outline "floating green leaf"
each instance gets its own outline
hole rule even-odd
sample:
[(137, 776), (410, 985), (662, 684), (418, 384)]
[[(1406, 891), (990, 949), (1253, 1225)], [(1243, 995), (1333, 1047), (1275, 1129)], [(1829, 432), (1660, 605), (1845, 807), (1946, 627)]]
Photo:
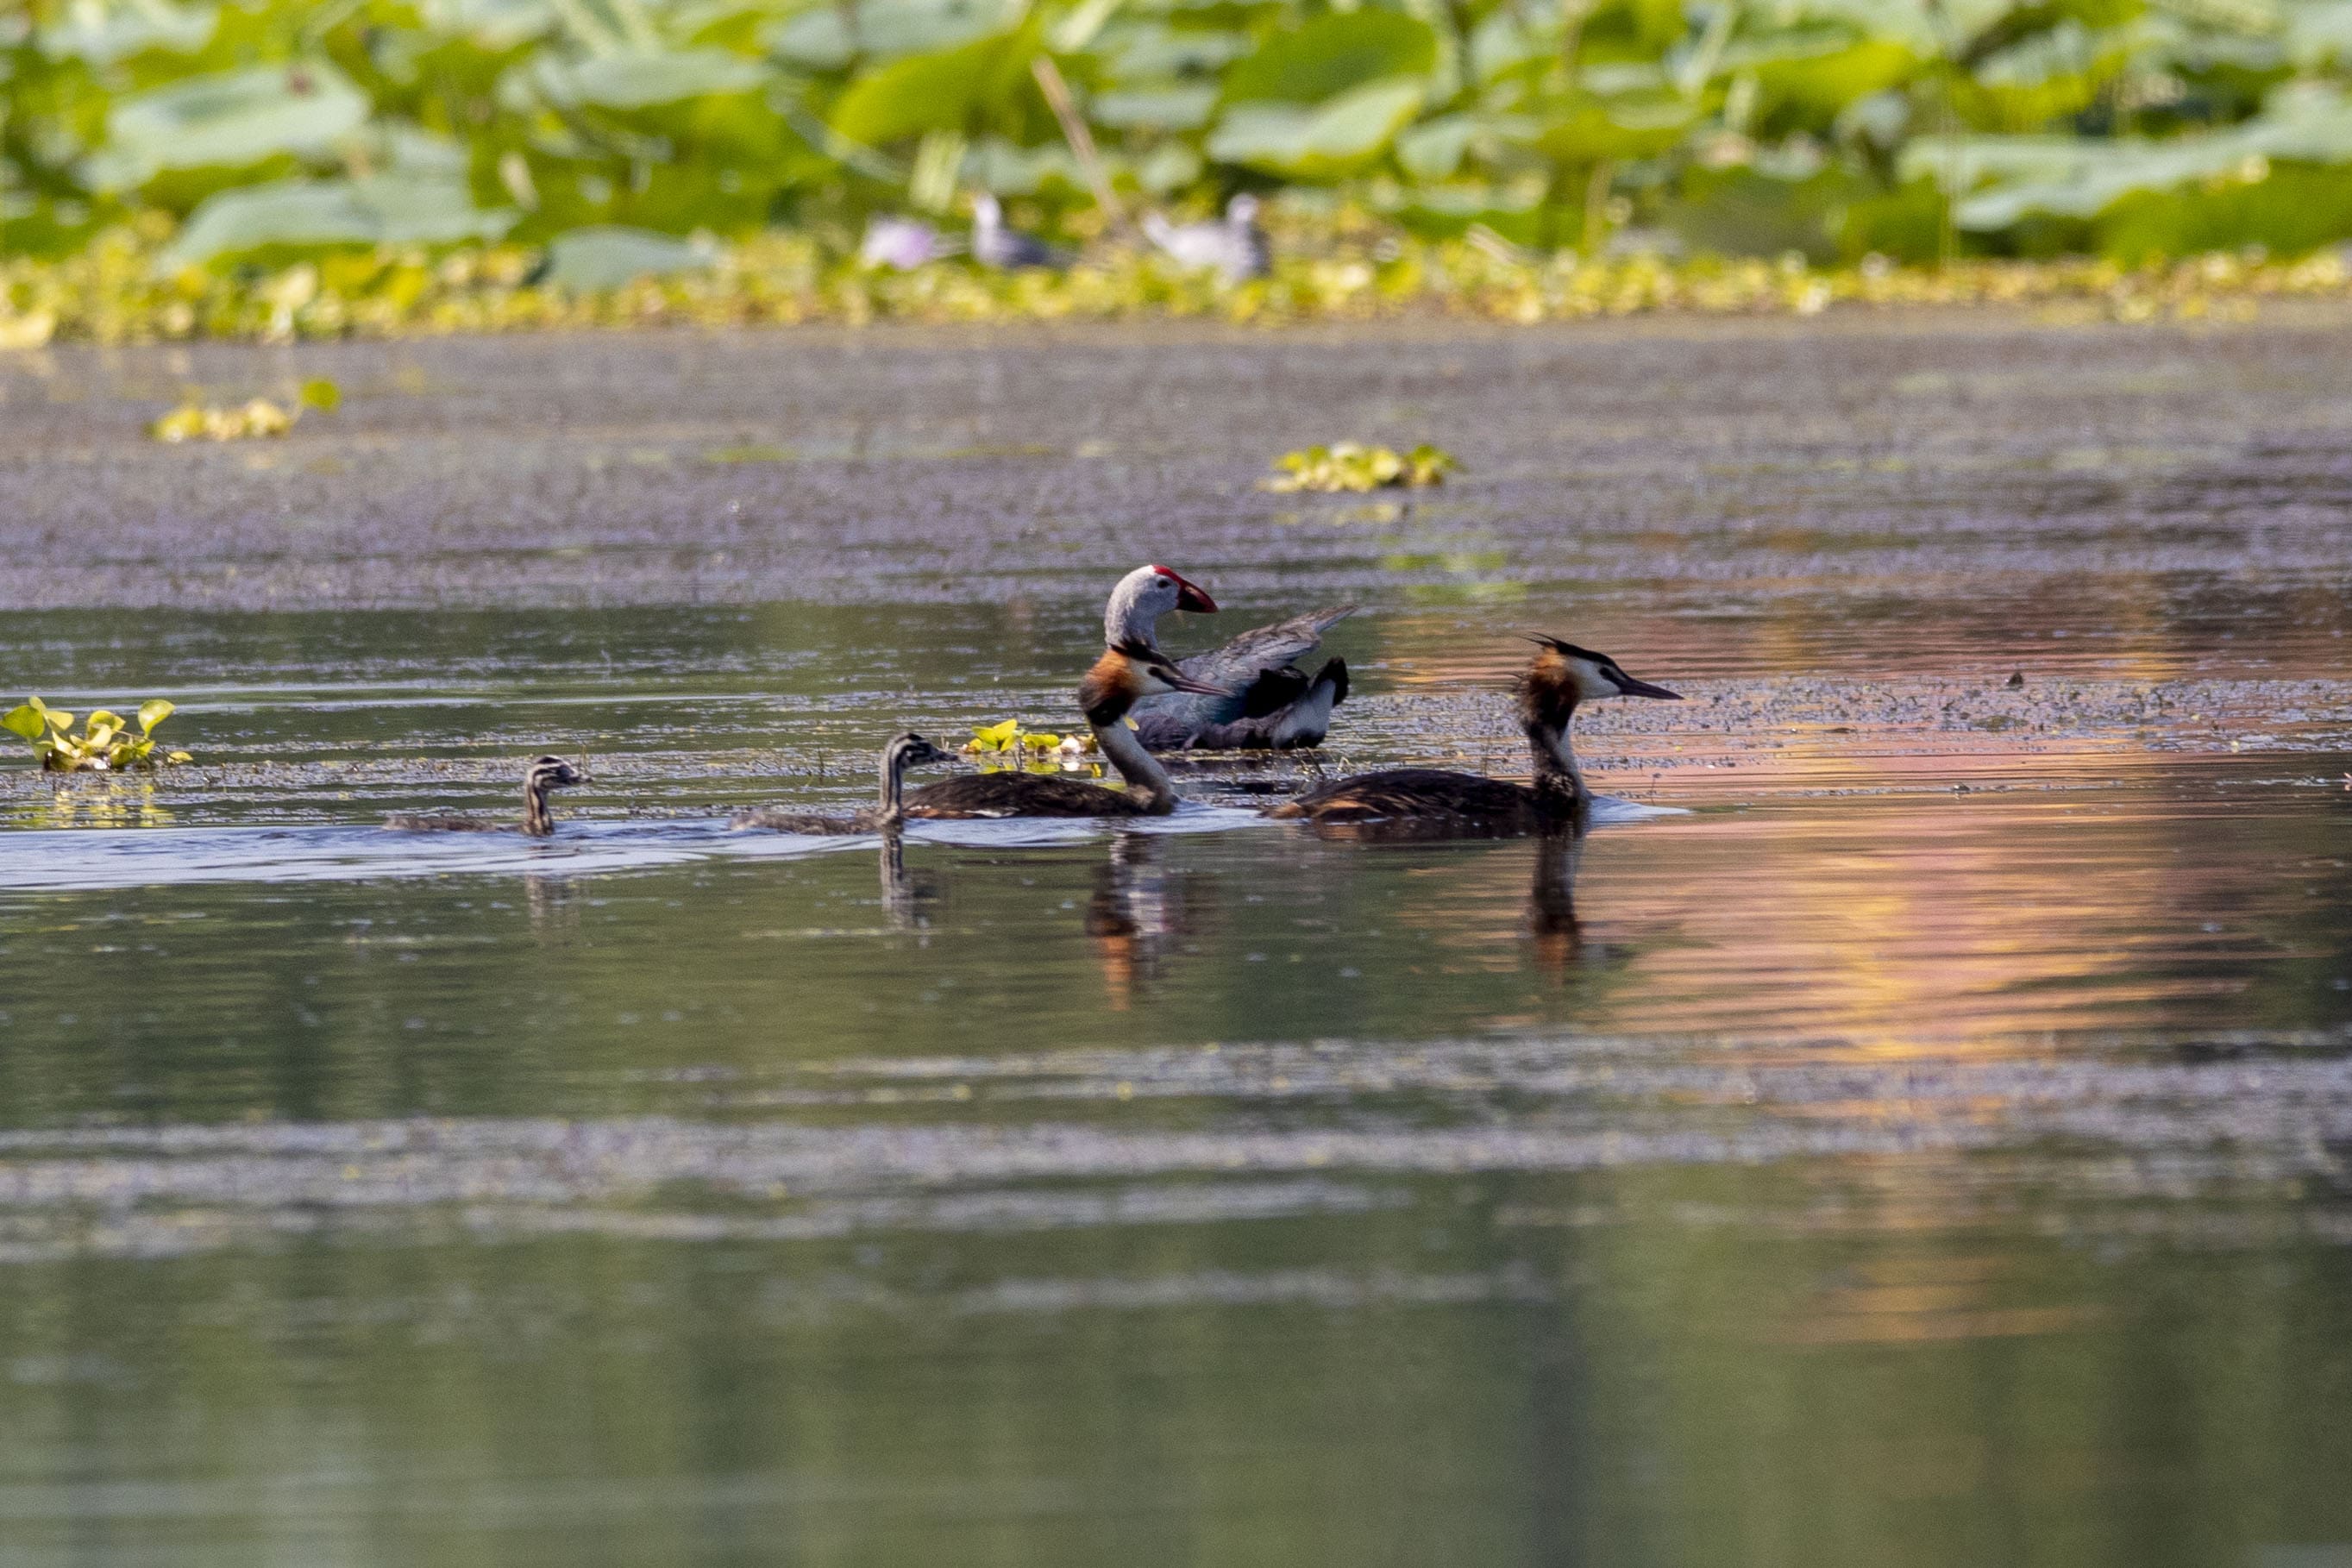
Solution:
[(1426, 443), (1403, 455), (1385, 447), (1342, 442), (1286, 453), (1274, 462), (1279, 475), (1263, 482), (1263, 488), (1278, 493), (1304, 491), (1361, 493), (1385, 488), (1425, 488), (1442, 484), (1445, 474), (1459, 468), (1452, 455)]
[[(73, 714), (49, 708), (35, 696), (0, 719), (0, 727), (28, 741), (45, 771), (111, 771), (154, 766), (152, 729), (173, 710), (171, 702), (152, 699), (138, 709), (142, 731), (136, 738), (127, 733), (121, 715), (102, 709), (91, 712), (81, 733), (73, 733)], [(164, 760), (174, 764), (191, 760), (187, 752), (173, 752)]]

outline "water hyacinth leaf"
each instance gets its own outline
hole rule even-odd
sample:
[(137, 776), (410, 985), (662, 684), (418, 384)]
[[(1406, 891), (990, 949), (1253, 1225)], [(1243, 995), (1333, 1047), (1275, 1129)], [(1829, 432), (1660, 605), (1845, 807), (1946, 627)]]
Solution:
[(1367, 8), (1319, 15), (1297, 28), (1272, 35), (1226, 73), (1223, 89), (1227, 103), (1266, 101), (1316, 104), (1385, 79), (1427, 77), (1437, 62), (1437, 36), (1427, 23), (1396, 11)]
[(175, 710), (175, 705), (165, 700), (157, 699), (149, 700), (140, 705), (136, 715), (142, 733), (152, 733), (154, 728)]
[(1276, 103), (1246, 103), (1229, 109), (1208, 142), (1211, 157), (1306, 180), (1335, 179), (1377, 158), (1420, 109), (1425, 89), (1418, 80), (1395, 80), (1369, 84), (1309, 110)]
[(993, 725), (974, 728), (970, 749), (984, 751), (1003, 749), (1013, 743), (1020, 731), (1019, 720), (1008, 720)]
[(646, 230), (613, 226), (595, 226), (569, 231), (551, 241), (546, 279), (551, 286), (582, 291), (617, 289), (641, 278), (667, 276), (709, 268), (712, 258), (705, 249), (672, 237)]
[(366, 121), (371, 105), (363, 94), (331, 65), (320, 61), (284, 66), (257, 67), (194, 78), (121, 100), (106, 114), (106, 146), (91, 163), (91, 177), (104, 189), (141, 184), (159, 170), (252, 164), (280, 154), (309, 155), (325, 153), (337, 139), (358, 129)]
[(761, 62), (716, 47), (676, 50), (636, 50), (593, 55), (568, 60), (543, 54), (531, 61), (531, 82), (546, 102), (561, 107), (590, 106), (615, 110), (635, 110), (712, 95), (754, 91), (766, 85), (771, 73)]
[(37, 742), (43, 738), (47, 729), (43, 710), (28, 703), (15, 708), (0, 718), (0, 727), (26, 740)]

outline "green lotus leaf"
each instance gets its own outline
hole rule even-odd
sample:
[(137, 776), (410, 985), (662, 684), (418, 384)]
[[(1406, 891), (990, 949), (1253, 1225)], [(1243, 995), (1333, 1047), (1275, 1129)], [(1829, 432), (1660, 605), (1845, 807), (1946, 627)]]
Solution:
[(614, 289), (641, 278), (665, 276), (709, 268), (712, 258), (708, 250), (667, 235), (621, 226), (597, 226), (571, 230), (551, 241), (546, 281), (553, 286), (583, 292)]
[(1365, 8), (1320, 16), (1292, 30), (1275, 34), (1228, 70), (1223, 85), (1223, 98), (1231, 105), (1265, 100), (1315, 105), (1387, 79), (1427, 76), (1436, 65), (1437, 36), (1429, 24), (1397, 11)]
[(340, 71), (323, 61), (256, 67), (189, 79), (121, 100), (107, 112), (105, 150), (91, 164), (92, 180), (103, 189), (140, 184), (161, 170), (253, 164), (281, 154), (301, 156), (324, 153), (336, 139), (358, 129), (369, 116), (369, 100)]
[(835, 103), (830, 120), (832, 130), (854, 142), (876, 146), (933, 131), (961, 131), (982, 110), (1010, 102), (1016, 93), (1034, 94), (1028, 66), (1037, 48), (1034, 23), (950, 48), (906, 57), (857, 78)]
[(1245, 103), (1229, 109), (1207, 142), (1213, 158), (1304, 179), (1333, 179), (1360, 167), (1383, 153), (1396, 133), (1410, 121), (1423, 101), (1424, 85), (1412, 79), (1370, 83), (1311, 109), (1275, 103)]
[(632, 50), (565, 60), (542, 54), (530, 66), (532, 84), (548, 102), (563, 107), (589, 106), (616, 110), (634, 110), (714, 95), (753, 91), (767, 84), (771, 72), (762, 62), (715, 47), (675, 50)]
[(478, 209), (464, 179), (387, 174), (362, 179), (287, 180), (220, 191), (199, 205), (163, 257), (164, 270), (275, 248), (445, 243), (500, 238), (520, 216), (509, 209)]

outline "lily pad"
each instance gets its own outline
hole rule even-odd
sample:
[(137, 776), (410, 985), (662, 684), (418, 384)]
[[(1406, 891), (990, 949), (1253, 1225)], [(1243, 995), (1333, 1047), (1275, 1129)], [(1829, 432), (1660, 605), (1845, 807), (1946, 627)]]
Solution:
[(677, 50), (640, 50), (590, 56), (571, 61), (541, 55), (531, 68), (531, 81), (547, 102), (562, 107), (589, 106), (616, 110), (635, 110), (708, 96), (754, 91), (767, 84), (771, 72), (761, 62), (716, 47)]
[(712, 258), (706, 249), (667, 235), (616, 226), (596, 226), (573, 230), (558, 237), (550, 244), (550, 263), (546, 277), (549, 285), (578, 291), (600, 291), (619, 288), (641, 278), (667, 276), (709, 268)]
[(465, 182), (456, 178), (384, 174), (363, 179), (289, 180), (222, 191), (201, 203), (161, 260), (164, 270), (266, 250), (361, 245), (453, 243), (467, 240), (492, 240), (502, 237), (520, 216), (509, 209), (477, 209)]
[(90, 165), (91, 178), (104, 189), (140, 184), (161, 170), (210, 166), (244, 166), (283, 154), (300, 156), (320, 153), (367, 120), (370, 101), (333, 67), (320, 62), (254, 68), (195, 78), (120, 100), (106, 115), (107, 145)]
[(1398, 132), (1412, 119), (1423, 101), (1424, 87), (1419, 80), (1399, 79), (1369, 84), (1309, 109), (1277, 103), (1243, 103), (1229, 109), (1207, 143), (1211, 157), (1302, 179), (1330, 179), (1353, 171), (1381, 153)]
[(1223, 83), (1224, 97), (1230, 104), (1269, 100), (1315, 105), (1387, 79), (1427, 76), (1437, 61), (1437, 37), (1428, 24), (1397, 11), (1367, 8), (1325, 14), (1291, 31), (1275, 34), (1233, 67)]

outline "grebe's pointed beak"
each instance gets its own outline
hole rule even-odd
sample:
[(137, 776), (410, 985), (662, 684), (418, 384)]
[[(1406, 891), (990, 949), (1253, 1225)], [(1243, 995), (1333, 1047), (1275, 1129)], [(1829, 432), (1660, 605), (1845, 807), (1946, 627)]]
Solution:
[(1683, 700), (1682, 695), (1663, 687), (1634, 679), (1621, 674), (1613, 678), (1620, 688), (1620, 694), (1623, 696), (1677, 700)]
[(1230, 697), (1234, 693), (1229, 689), (1196, 679), (1172, 669), (1156, 673), (1159, 679), (1178, 692), (1220, 697)]

